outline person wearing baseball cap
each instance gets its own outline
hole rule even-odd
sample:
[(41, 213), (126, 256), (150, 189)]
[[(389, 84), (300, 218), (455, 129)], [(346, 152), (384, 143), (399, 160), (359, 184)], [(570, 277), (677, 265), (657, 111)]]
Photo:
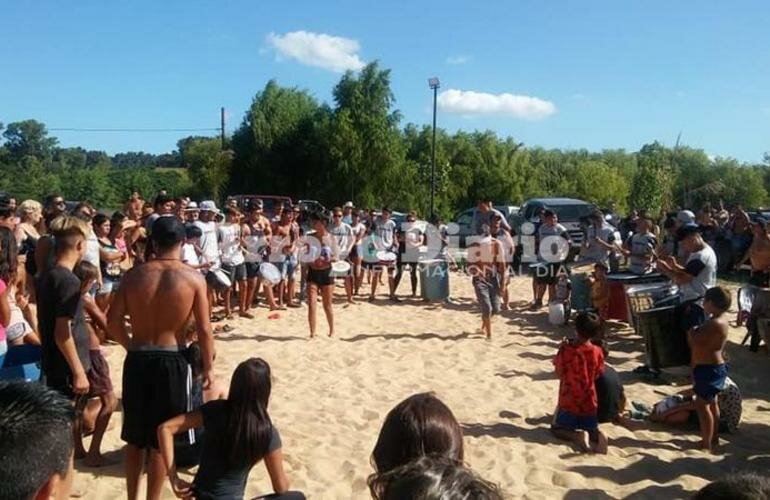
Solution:
[(199, 219), (200, 211), (198, 204), (194, 201), (190, 201), (185, 209), (185, 222), (191, 224), (195, 223)]
[(677, 227), (681, 227), (687, 225), (695, 224), (695, 215), (692, 211), (688, 210), (682, 210), (677, 213), (676, 219), (677, 221)]
[[(200, 203), (200, 214), (199, 219), (194, 223), (201, 229), (202, 235), (200, 240), (201, 244), (202, 260), (204, 264), (210, 264), (209, 273), (220, 269), (221, 265), (216, 218), (219, 212), (214, 201), (207, 200)], [(211, 283), (211, 279), (206, 279), (209, 284), (209, 310), (211, 313), (215, 300), (215, 291)]]
[(688, 331), (692, 328), (699, 326), (706, 320), (706, 315), (703, 309), (703, 298), (708, 289), (716, 286), (717, 257), (713, 249), (705, 242), (696, 224), (687, 224), (677, 229), (677, 237), (679, 244), (688, 255), (685, 265), (683, 266), (678, 263), (675, 257), (671, 256), (658, 261), (659, 270), (679, 286), (682, 302), (678, 316), (684, 331)]

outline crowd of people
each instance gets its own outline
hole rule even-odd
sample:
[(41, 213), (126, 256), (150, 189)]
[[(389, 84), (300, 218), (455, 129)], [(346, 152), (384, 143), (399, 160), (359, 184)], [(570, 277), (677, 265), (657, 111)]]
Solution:
[[(43, 204), (0, 196), (0, 356), (11, 346), (40, 345), (45, 388), (0, 384), (0, 423), (13, 422), (11, 431), (0, 430), (0, 444), (18, 452), (33, 426), (13, 419), (36, 417), (34, 428), (48, 429), (40, 442), (57, 449), (48, 459), (29, 449), (26, 465), (40, 469), (29, 481), (0, 481), (1, 498), (32, 498), (40, 492), (66, 491), (72, 456), (95, 468), (109, 463), (99, 449), (117, 401), (102, 347), (109, 340), (126, 348), (122, 385), (124, 456), (128, 498), (137, 498), (141, 479), (146, 471), (148, 498), (158, 498), (167, 479), (179, 498), (242, 498), (249, 470), (263, 461), (277, 498), (304, 498), (292, 490), (283, 467), (281, 436), (270, 420), (271, 370), (259, 357), (243, 361), (234, 372), (228, 391), (211, 376), (215, 355), (214, 334), (234, 330), (228, 322), (236, 316), (251, 320), (262, 301), (271, 314), (306, 303), (310, 337), (316, 337), (318, 302), (322, 303), (330, 337), (334, 337), (333, 292), (337, 279), (344, 286), (346, 303), (354, 306), (362, 293), (375, 303), (378, 286), (387, 286), (387, 300), (400, 303), (399, 284), (408, 267), (412, 297), (418, 294), (417, 264), (426, 252), (454, 266), (449, 230), (437, 218), (424, 225), (412, 211), (397, 225), (390, 209), (357, 211), (351, 202), (325, 213), (303, 213), (298, 206), (282, 206), (268, 215), (261, 200), (228, 201), (221, 211), (214, 201), (171, 197), (161, 191), (150, 204), (133, 192), (124, 209), (108, 215), (83, 202), (69, 208), (62, 196), (49, 196)], [(606, 453), (608, 442), (597, 426), (600, 421), (629, 422), (645, 405), (627, 411), (625, 399), (606, 362), (603, 339), (607, 278), (625, 260), (630, 274), (662, 273), (681, 288), (680, 318), (692, 352), (692, 394), (678, 396), (690, 407), (647, 410), (644, 419), (675, 422), (690, 409), (697, 414), (704, 450), (718, 442), (720, 422), (719, 394), (729, 387), (723, 350), (728, 336), (724, 315), (731, 305), (730, 292), (716, 285), (717, 257), (710, 243), (714, 223), (729, 228), (736, 244), (735, 263), (751, 260), (753, 283), (766, 287), (770, 263), (770, 244), (764, 219), (753, 221), (740, 209), (722, 223), (723, 211), (679, 212), (663, 220), (664, 235), (643, 213), (621, 222), (598, 211), (586, 220), (585, 235), (577, 257), (572, 250), (571, 237), (554, 210), (544, 209), (531, 235), (518, 231), (486, 200), (480, 200), (468, 249), (466, 267), (481, 310), (481, 334), (491, 339), (493, 316), (510, 307), (509, 282), (521, 270), (514, 265), (528, 246), (521, 238), (533, 236), (537, 264), (532, 267), (533, 310), (540, 310), (547, 290), (549, 301), (563, 301), (568, 294), (570, 267), (587, 263), (595, 267), (591, 282), (595, 311), (576, 316), (574, 337), (563, 342), (553, 361), (561, 383), (552, 431), (584, 451)], [(373, 498), (442, 498), (441, 491), (470, 492), (461, 498), (501, 498), (499, 489), (463, 466), (462, 433), (450, 410), (432, 394), (418, 394), (397, 405), (387, 417), (372, 455), (376, 471), (369, 483)], [(199, 468), (191, 485), (177, 475), (181, 455), (175, 435), (185, 434)], [(83, 443), (84, 433), (93, 434), (87, 450)]]

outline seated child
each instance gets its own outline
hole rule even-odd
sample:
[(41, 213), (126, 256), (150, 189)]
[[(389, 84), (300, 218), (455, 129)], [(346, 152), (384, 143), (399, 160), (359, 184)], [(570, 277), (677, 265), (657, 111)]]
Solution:
[[(75, 443), (75, 458), (85, 458), (84, 462), (87, 466), (94, 467), (110, 465), (101, 454), (100, 446), (110, 419), (117, 405), (117, 399), (113, 390), (108, 364), (101, 351), (100, 341), (91, 325), (87, 323), (90, 339), (90, 346), (89, 353), (91, 360), (91, 368), (87, 374), (90, 387), (89, 398), (99, 398), (101, 404), (95, 419), (93, 434), (88, 452), (86, 452), (82, 442), (82, 434), (79, 433)], [(107, 331), (106, 317), (89, 292), (97, 281), (98, 277), (98, 269), (92, 264), (86, 261), (81, 261), (76, 266), (73, 271), (81, 282), (81, 292), (84, 312), (89, 315), (92, 321), (104, 331)]]
[(718, 444), (718, 424), (720, 416), (716, 397), (724, 389), (728, 370), (723, 353), (728, 333), (728, 326), (722, 315), (730, 308), (731, 302), (730, 292), (721, 287), (714, 287), (707, 290), (704, 297), (704, 310), (710, 317), (702, 326), (690, 330), (687, 335), (691, 351), (692, 377), (696, 408), (699, 420), (702, 440), (700, 449), (711, 450), (712, 444)]
[(607, 452), (607, 438), (599, 431), (597, 418), (598, 398), (595, 384), (596, 380), (604, 371), (604, 356), (601, 348), (590, 341), (601, 332), (601, 320), (595, 313), (582, 312), (576, 317), (575, 324), (577, 338), (573, 340), (564, 340), (554, 360), (555, 370), (560, 379), (558, 407), (551, 431), (558, 438), (573, 441), (584, 452), (592, 451), (603, 454)]

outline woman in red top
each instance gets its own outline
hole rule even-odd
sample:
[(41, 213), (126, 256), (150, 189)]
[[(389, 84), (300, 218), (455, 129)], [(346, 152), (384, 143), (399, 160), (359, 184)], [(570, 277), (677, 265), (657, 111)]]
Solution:
[(597, 418), (598, 400), (594, 381), (604, 372), (604, 356), (601, 348), (591, 343), (591, 339), (598, 336), (602, 327), (600, 318), (595, 313), (582, 313), (577, 316), (575, 323), (577, 338), (573, 341), (564, 341), (554, 359), (555, 370), (560, 379), (558, 409), (551, 430), (556, 437), (575, 442), (583, 452), (607, 453), (607, 438), (599, 431)]

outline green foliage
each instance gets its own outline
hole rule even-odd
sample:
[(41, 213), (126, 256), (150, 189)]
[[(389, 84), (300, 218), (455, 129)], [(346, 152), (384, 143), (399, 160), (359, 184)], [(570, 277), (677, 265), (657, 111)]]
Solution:
[[(224, 152), (219, 138), (194, 136), (179, 139), (176, 152), (158, 155), (134, 151), (110, 155), (81, 148), (58, 148), (56, 139), (47, 135), (45, 125), (32, 119), (0, 126), (4, 142), (0, 149), (0, 188), (20, 198), (41, 198), (56, 191), (73, 200), (89, 200), (103, 207), (119, 207), (133, 190), (151, 198), (158, 190), (221, 201), (226, 194), (288, 195), (294, 199), (315, 199), (330, 207), (351, 199), (358, 207), (377, 208), (387, 205), (399, 210), (415, 209), (424, 218), (429, 213), (433, 138), (432, 127), (409, 124), (402, 128), (390, 83), (390, 71), (373, 62), (357, 73), (346, 72), (332, 90), (333, 104), (321, 104), (306, 90), (283, 87), (271, 79), (255, 97)], [(747, 165), (728, 158), (711, 159), (701, 150), (685, 147), (668, 148), (657, 142), (644, 145), (637, 153), (615, 148), (597, 152), (526, 147), (512, 137), (499, 137), (492, 131), (453, 132), (437, 129), (435, 136), (435, 210), (446, 219), (486, 196), (501, 204), (519, 204), (534, 196), (566, 196), (582, 198), (605, 208), (613, 203), (619, 210), (645, 209), (652, 213), (681, 206), (697, 208), (708, 202), (740, 203), (755, 208), (770, 202), (770, 153), (765, 155), (763, 164)]]

